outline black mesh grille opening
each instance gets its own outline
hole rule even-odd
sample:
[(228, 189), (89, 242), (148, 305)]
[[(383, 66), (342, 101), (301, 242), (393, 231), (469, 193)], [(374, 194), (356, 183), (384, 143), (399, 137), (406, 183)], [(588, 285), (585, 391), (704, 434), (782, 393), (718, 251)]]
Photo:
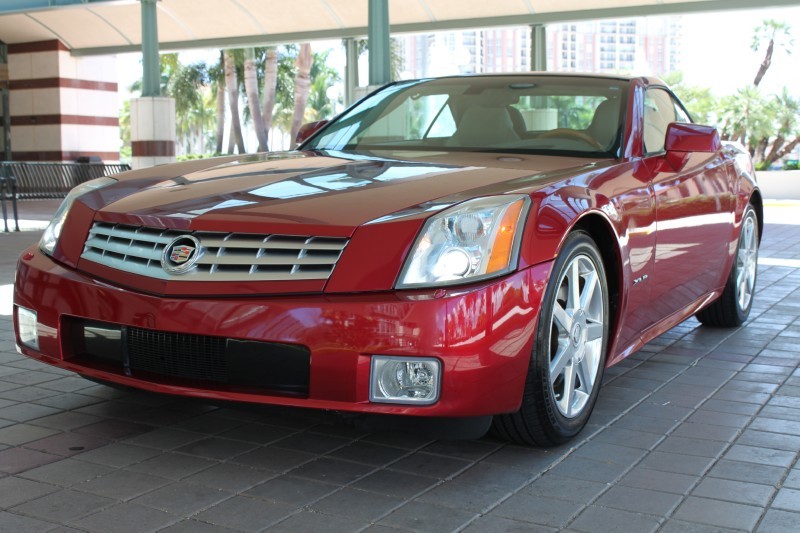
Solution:
[(90, 367), (151, 382), (181, 385), (211, 390), (239, 391), (298, 396), (308, 396), (310, 379), (310, 351), (306, 346), (152, 330), (68, 317), (64, 317), (64, 351), (66, 358)]
[(134, 328), (128, 328), (127, 335), (128, 352), (131, 370), (176, 377), (192, 380), (227, 382), (226, 338), (165, 332)]

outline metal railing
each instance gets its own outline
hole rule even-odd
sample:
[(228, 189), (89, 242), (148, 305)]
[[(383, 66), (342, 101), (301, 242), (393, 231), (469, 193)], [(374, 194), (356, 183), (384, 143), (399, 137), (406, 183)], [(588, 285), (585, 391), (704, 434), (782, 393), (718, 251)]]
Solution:
[(21, 199), (53, 199), (64, 198), (72, 188), (87, 181), (100, 177), (130, 170), (130, 166), (126, 164), (111, 164), (91, 162), (87, 163), (78, 162), (74, 163), (38, 162), (0, 162), (0, 199), (2, 207), (5, 231), (9, 231), (7, 202), (11, 204), (16, 230), (19, 231), (17, 201)]

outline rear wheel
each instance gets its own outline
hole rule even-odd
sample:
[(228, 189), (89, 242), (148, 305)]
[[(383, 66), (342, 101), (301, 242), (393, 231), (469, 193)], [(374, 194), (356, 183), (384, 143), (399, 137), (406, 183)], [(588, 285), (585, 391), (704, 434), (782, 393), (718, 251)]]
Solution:
[(524, 444), (551, 446), (565, 442), (575, 436), (586, 425), (597, 399), (603, 373), (608, 335), (608, 291), (606, 277), (601, 257), (596, 245), (589, 235), (579, 230), (568, 237), (555, 263), (544, 297), (522, 403), (518, 412), (495, 416), (493, 422), (493, 432), (502, 438)]
[(745, 210), (735, 258), (725, 287), (721, 296), (707, 307), (696, 313), (696, 318), (704, 325), (720, 327), (737, 327), (742, 325), (749, 316), (755, 292), (759, 241), (758, 222), (756, 212), (749, 204)]

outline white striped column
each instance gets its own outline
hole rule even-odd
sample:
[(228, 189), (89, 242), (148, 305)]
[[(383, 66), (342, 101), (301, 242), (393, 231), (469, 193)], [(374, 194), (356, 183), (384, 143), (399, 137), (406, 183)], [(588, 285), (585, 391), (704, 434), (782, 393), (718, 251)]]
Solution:
[(173, 98), (161, 96), (136, 98), (131, 100), (131, 134), (132, 168), (142, 168), (175, 161), (176, 125), (175, 102)]

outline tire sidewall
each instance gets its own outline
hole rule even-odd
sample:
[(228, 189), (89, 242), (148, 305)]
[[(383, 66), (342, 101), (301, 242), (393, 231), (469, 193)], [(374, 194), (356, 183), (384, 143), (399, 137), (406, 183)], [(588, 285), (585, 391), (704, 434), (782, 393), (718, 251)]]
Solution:
[[(545, 292), (538, 322), (531, 368), (538, 391), (531, 391), (539, 404), (540, 410), (548, 418), (554, 434), (549, 437), (558, 442), (564, 442), (577, 434), (587, 423), (596, 402), (602, 382), (606, 359), (609, 328), (609, 302), (607, 280), (601, 257), (596, 245), (589, 235), (581, 230), (570, 234), (555, 262)], [(598, 273), (603, 299), (604, 324), (603, 340), (595, 385), (582, 413), (576, 417), (568, 418), (562, 414), (558, 408), (550, 383), (549, 354), (551, 319), (556, 294), (567, 265), (578, 255), (587, 256), (593, 263)]]
[[(745, 236), (744, 231), (745, 225), (748, 218), (752, 218), (755, 225), (755, 231), (758, 232), (758, 220), (755, 211), (749, 203), (743, 214), (739, 238), (737, 241), (737, 247), (732, 266), (729, 283), (730, 283), (734, 293), (734, 303), (738, 321), (740, 324), (745, 322), (749, 316), (755, 297), (755, 288), (758, 276), (758, 269), (756, 268), (754, 279), (754, 289), (747, 307), (742, 310), (739, 305), (739, 299), (737, 279), (739, 271), (738, 264), (738, 255), (742, 244), (742, 240)], [(758, 256), (758, 248), (756, 254), (756, 261)]]

